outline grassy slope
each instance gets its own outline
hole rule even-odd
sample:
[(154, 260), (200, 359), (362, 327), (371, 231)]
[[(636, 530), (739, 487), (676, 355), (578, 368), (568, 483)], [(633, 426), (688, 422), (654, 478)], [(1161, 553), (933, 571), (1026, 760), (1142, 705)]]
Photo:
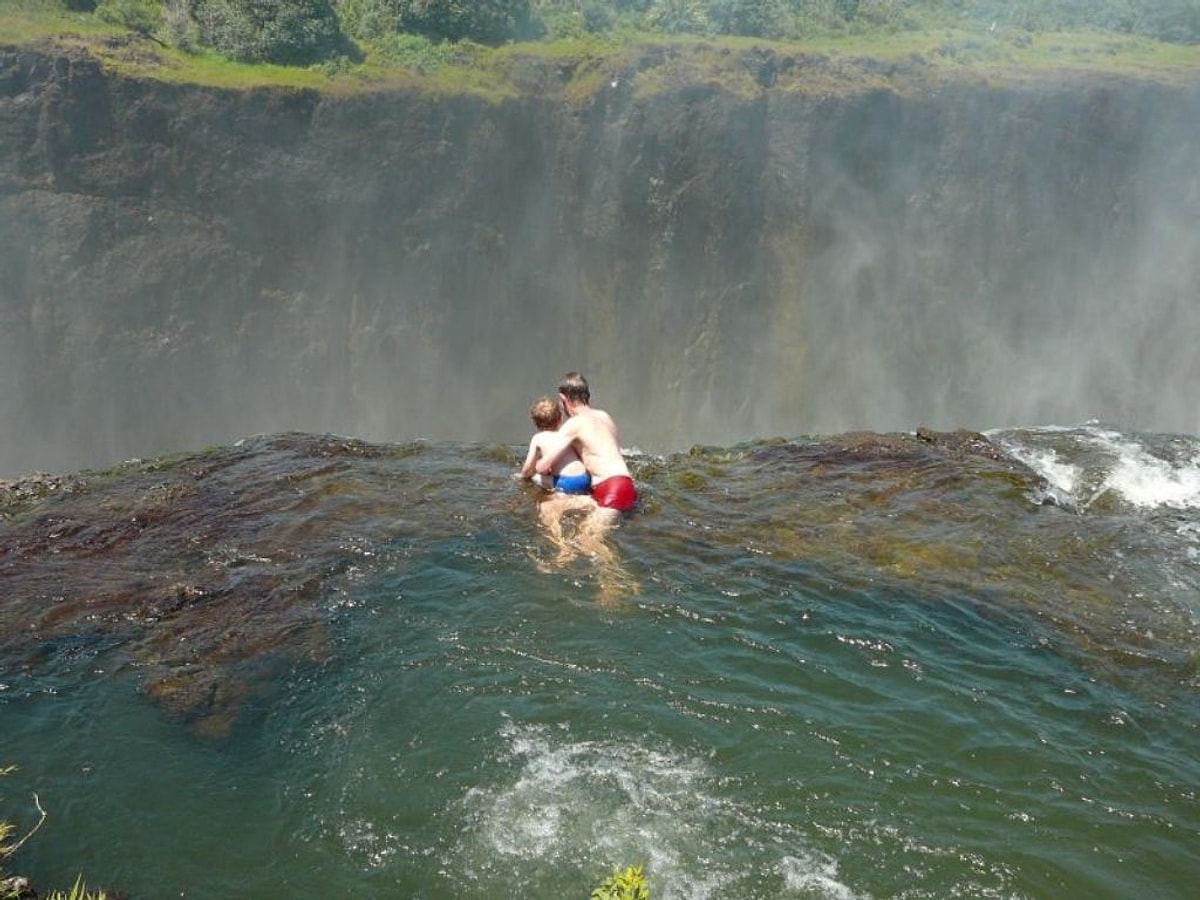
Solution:
[(761, 62), (772, 53), (779, 62), (772, 86), (777, 90), (829, 95), (885, 86), (902, 89), (954, 77), (1005, 83), (1057, 74), (1085, 73), (1180, 82), (1200, 81), (1200, 47), (1164, 44), (1138, 38), (1092, 33), (1057, 34), (1016, 31), (987, 34), (942, 28), (886, 34), (818, 38), (792, 43), (736, 38), (709, 39), (636, 35), (581, 41), (511, 45), (496, 49), (472, 48), (456, 60), (440, 60), (432, 65), (405, 67), (380, 61), (369, 52), (360, 65), (302, 68), (234, 63), (210, 53), (187, 54), (103, 23), (91, 15), (50, 11), (34, 7), (0, 9), (0, 46), (18, 46), (53, 51), (86, 50), (112, 73), (232, 89), (284, 87), (346, 93), (410, 88), (438, 93), (468, 93), (491, 99), (510, 97), (529, 90), (561, 92), (565, 97), (584, 98), (617, 76), (635, 70), (637, 91), (649, 94), (686, 83), (715, 82), (732, 91), (752, 95), (761, 90), (756, 78)]

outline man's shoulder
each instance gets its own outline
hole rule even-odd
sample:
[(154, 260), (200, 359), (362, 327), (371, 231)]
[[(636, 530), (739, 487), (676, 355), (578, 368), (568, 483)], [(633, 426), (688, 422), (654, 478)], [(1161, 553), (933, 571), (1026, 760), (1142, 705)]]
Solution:
[(605, 411), (600, 409), (590, 408), (588, 412), (588, 420), (590, 424), (610, 431), (615, 428), (615, 423), (612, 417)]

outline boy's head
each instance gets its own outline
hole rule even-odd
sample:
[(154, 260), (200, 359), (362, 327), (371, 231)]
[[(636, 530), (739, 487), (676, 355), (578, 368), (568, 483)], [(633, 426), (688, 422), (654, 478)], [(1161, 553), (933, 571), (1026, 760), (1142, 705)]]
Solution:
[(590, 393), (588, 384), (584, 376), (578, 372), (569, 372), (561, 378), (557, 389), (565, 398), (573, 403), (590, 404)]
[(548, 396), (544, 396), (534, 401), (530, 408), (530, 416), (538, 430), (553, 430), (557, 429), (562, 419), (562, 412), (557, 402)]

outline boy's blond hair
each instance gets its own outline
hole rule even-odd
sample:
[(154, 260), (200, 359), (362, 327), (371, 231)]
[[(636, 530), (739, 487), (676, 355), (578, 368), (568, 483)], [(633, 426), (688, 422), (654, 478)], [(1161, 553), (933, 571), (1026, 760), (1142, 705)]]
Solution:
[(544, 395), (533, 402), (529, 411), (531, 418), (539, 430), (556, 430), (562, 420), (562, 412), (556, 400)]

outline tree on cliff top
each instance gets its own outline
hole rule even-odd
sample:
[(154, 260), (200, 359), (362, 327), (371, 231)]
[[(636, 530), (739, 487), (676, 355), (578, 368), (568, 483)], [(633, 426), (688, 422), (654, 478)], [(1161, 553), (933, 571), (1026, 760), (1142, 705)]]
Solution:
[(334, 55), (347, 44), (329, 0), (192, 0), (191, 12), (199, 26), (201, 41), (226, 56), (243, 62), (268, 62), (282, 64), (307, 64), (326, 59)]
[(529, 0), (338, 0), (338, 12), (351, 32), (361, 37), (374, 38), (391, 31), (422, 35), (434, 41), (450, 41), (469, 40), (477, 43), (495, 45), (530, 35), (531, 10)]
[(528, 0), (400, 0), (401, 22), (404, 30), (422, 34), (433, 39), (459, 40), (466, 39), (485, 44), (500, 44), (520, 36), (528, 27), (530, 12)]

